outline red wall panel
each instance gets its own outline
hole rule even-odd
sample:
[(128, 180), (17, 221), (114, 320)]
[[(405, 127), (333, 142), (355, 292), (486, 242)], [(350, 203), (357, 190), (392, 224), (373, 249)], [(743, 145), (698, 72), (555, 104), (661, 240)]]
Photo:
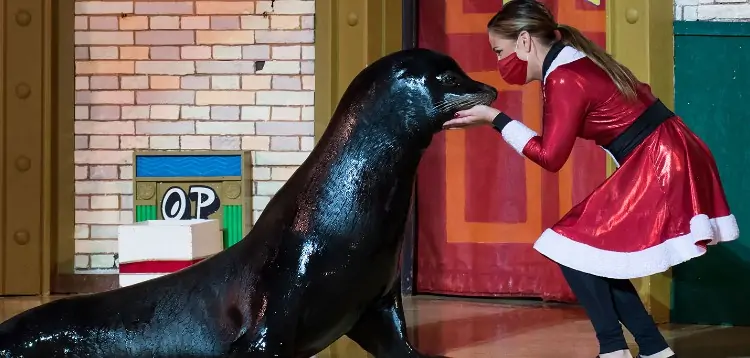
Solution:
[[(578, 141), (566, 166), (558, 173), (549, 173), (514, 152), (492, 128), (474, 128), (440, 133), (426, 152), (420, 165), (417, 186), (417, 274), (415, 287), (418, 292), (477, 296), (513, 296), (538, 297), (549, 300), (570, 301), (574, 299), (557, 266), (531, 248), (533, 243), (542, 231), (553, 224), (573, 205), (581, 200), (604, 180), (606, 172), (605, 154), (588, 141)], [(489, 46), (486, 31), (486, 23), (502, 5), (502, 0), (436, 0), (420, 1), (418, 45), (444, 52), (454, 57), (471, 77), (497, 87), (501, 94), (494, 105), (537, 131), (541, 131), (541, 96), (538, 83), (522, 87), (506, 85), (495, 71), (496, 59)], [(606, 21), (603, 0), (598, 5), (586, 0), (565, 1), (547, 0), (547, 4), (558, 18), (558, 22), (578, 27), (594, 41), (604, 46)]]

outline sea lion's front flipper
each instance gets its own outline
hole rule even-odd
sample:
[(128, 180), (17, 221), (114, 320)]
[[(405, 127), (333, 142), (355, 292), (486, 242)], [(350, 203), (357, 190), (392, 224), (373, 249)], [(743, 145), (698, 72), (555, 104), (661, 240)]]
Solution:
[(442, 356), (434, 356), (421, 353), (414, 348), (407, 339), (405, 322), (400, 289), (400, 282), (396, 282), (390, 293), (382, 298), (365, 312), (352, 329), (346, 335), (376, 358), (449, 358)]
[[(298, 316), (300, 294), (295, 289), (289, 288), (283, 298), (272, 301), (263, 301), (268, 306), (263, 308), (263, 313), (254, 327), (243, 334), (231, 344), (229, 357), (234, 358), (290, 358), (295, 357), (296, 348), (295, 344), (297, 328), (297, 320), (289, 318)], [(293, 282), (290, 278), (280, 282)], [(274, 280), (282, 280), (281, 277)]]
[[(261, 358), (294, 357), (294, 330), (279, 330), (275, 329), (263, 329), (253, 334), (250, 331), (242, 336), (232, 344), (229, 356), (231, 358)], [(280, 331), (289, 333), (285, 336), (273, 335), (263, 335), (263, 332), (278, 332)]]

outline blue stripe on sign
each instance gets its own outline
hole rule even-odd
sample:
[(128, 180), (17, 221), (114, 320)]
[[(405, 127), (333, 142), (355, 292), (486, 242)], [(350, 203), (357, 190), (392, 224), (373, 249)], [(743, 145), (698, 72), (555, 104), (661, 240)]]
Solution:
[(242, 159), (240, 155), (211, 155), (207, 156), (175, 155), (169, 155), (167, 156), (136, 156), (135, 165), (135, 176), (140, 178), (147, 177), (211, 177), (234, 176), (241, 176), (242, 163)]

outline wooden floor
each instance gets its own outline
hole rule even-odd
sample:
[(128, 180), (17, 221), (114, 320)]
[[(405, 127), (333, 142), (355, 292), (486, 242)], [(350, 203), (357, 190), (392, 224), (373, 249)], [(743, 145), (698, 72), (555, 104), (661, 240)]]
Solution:
[[(597, 346), (591, 326), (584, 314), (578, 307), (563, 305), (549, 305), (520, 301), (478, 300), (460, 300), (423, 296), (405, 299), (405, 305), (411, 341), (424, 352), (434, 354), (445, 354), (457, 358), (493, 358), (497, 357), (520, 358), (591, 358), (597, 355)], [(680, 326), (664, 326), (662, 330), (675, 351), (683, 358), (733, 358), (750, 357), (750, 327)], [(48, 300), (41, 298), (0, 298), (0, 321)], [(317, 356), (317, 358), (351, 358), (368, 357), (349, 340), (341, 340)]]

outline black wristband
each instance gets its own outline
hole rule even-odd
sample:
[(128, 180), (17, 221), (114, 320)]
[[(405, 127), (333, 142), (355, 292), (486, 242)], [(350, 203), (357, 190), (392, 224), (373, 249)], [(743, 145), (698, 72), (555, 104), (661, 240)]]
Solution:
[(492, 123), (494, 127), (497, 131), (502, 132), (502, 131), (506, 125), (510, 123), (513, 119), (501, 111), (493, 120)]

